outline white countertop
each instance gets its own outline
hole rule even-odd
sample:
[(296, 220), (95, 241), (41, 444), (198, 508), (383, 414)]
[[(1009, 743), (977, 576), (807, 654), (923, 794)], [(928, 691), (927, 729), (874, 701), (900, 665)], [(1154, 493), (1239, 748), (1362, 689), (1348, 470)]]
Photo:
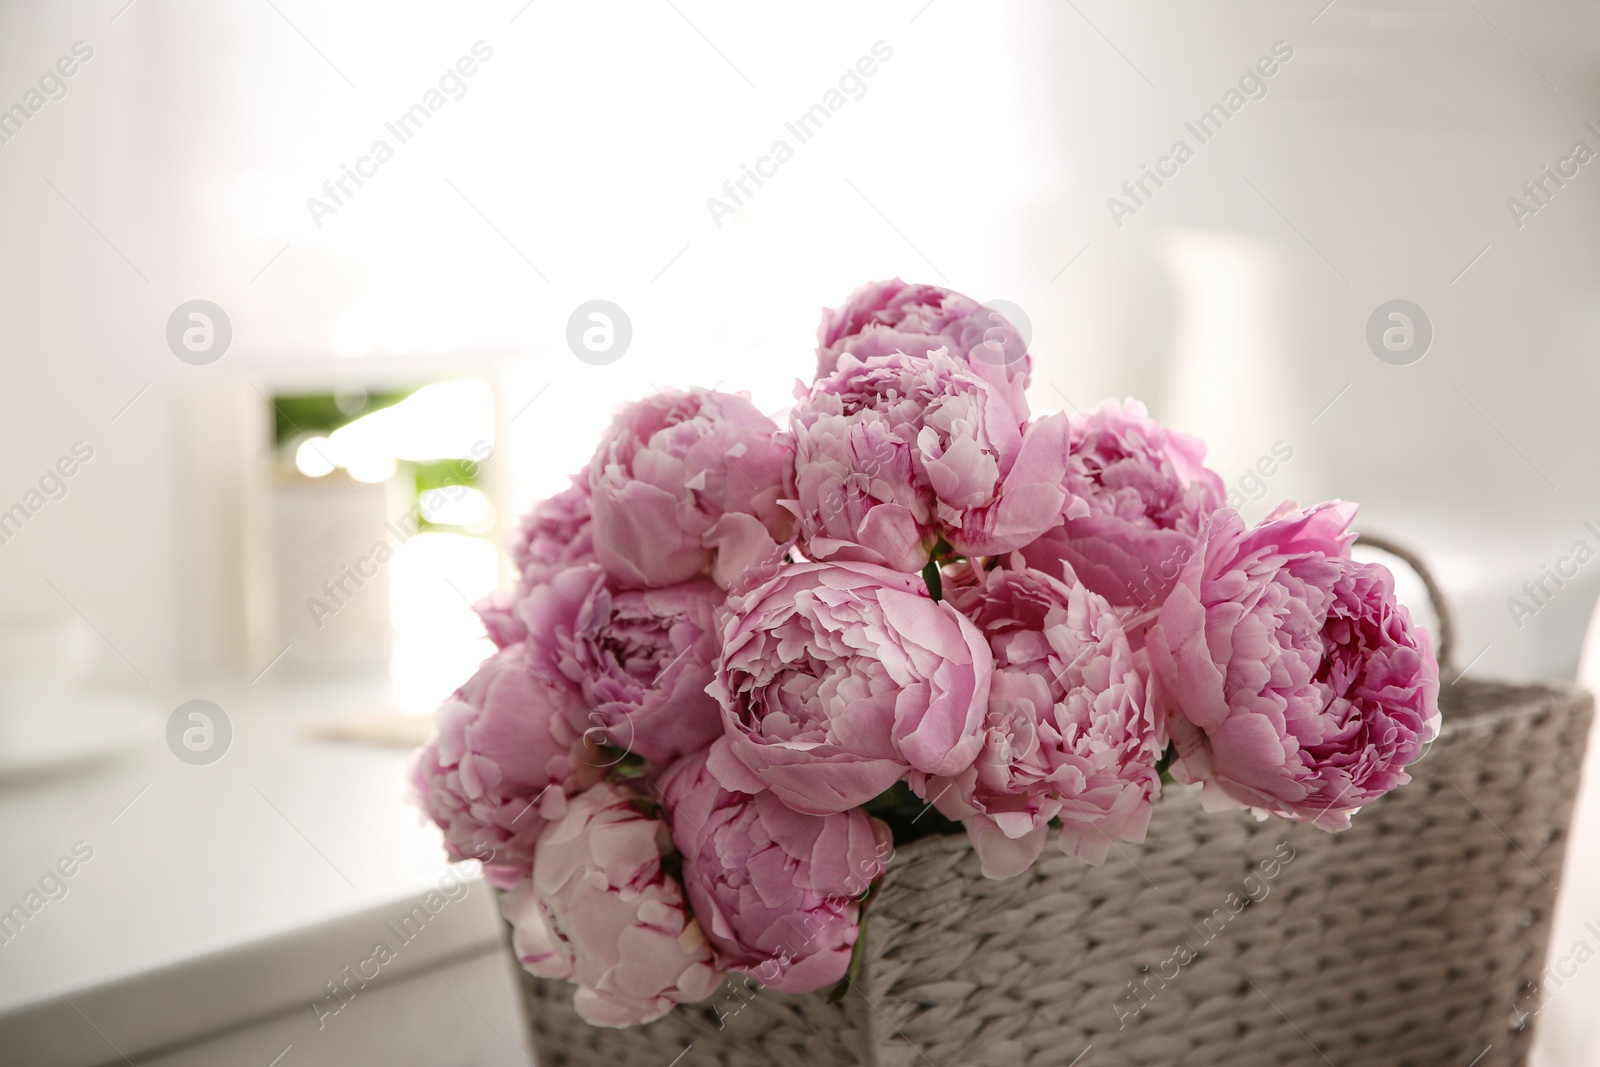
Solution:
[[(137, 694), (163, 728), (171, 710), (192, 697), (210, 699), (226, 710), (234, 731), (228, 752), (214, 764), (193, 767), (172, 755), (159, 729), (140, 747), (110, 761), (53, 778), (0, 784), (0, 911), (11, 909), (80, 841), (94, 852), (36, 914), (0, 948), (0, 1045), (14, 1061), (91, 1065), (168, 1047), (294, 1007), (312, 1014), (311, 1004), (343, 970), (369, 958), (380, 939), (397, 949), (372, 982), (383, 983), (495, 945), (502, 936), (493, 900), (471, 864), (447, 868), (437, 832), (405, 801), (406, 750), (309, 740), (307, 724), (385, 711), (381, 686), (269, 683), (253, 688), (234, 683)], [(415, 939), (402, 943), (389, 926), (442, 884), (453, 891)]]
[[(333, 1042), (351, 1036), (357, 1023), (330, 1019), (334, 1037), (316, 1028), (313, 1001), (328, 996), (327, 984), (370, 957), (378, 940), (397, 949), (371, 985), (388, 984), (499, 948), (503, 932), (491, 894), (470, 865), (447, 866), (437, 833), (406, 800), (407, 749), (311, 740), (307, 726), (388, 711), (383, 683), (316, 684), (263, 680), (260, 685), (200, 684), (136, 695), (161, 727), (172, 710), (190, 698), (210, 699), (227, 710), (234, 732), (227, 754), (213, 765), (193, 766), (176, 759), (158, 728), (143, 746), (114, 759), (53, 777), (0, 783), (0, 914), (17, 904), (78, 841), (94, 851), (66, 882), (66, 896), (47, 902), (0, 951), (0, 1060), (91, 1067), (185, 1046), (274, 1016), (301, 1019), (292, 1040)], [(1584, 1064), (1589, 1030), (1581, 996), (1556, 998), (1541, 1021), (1539, 1064)], [(1594, 845), (1581, 839), (1600, 811), (1591, 788), (1579, 819), (1568, 877), (1558, 944), (1567, 945), (1587, 913), (1571, 890), (1594, 885)], [(417, 937), (402, 944), (393, 927), (452, 871), (464, 880)], [(501, 1024), (492, 1041), (516, 1041), (514, 1025)], [(62, 730), (74, 729), (72, 715), (62, 716)]]

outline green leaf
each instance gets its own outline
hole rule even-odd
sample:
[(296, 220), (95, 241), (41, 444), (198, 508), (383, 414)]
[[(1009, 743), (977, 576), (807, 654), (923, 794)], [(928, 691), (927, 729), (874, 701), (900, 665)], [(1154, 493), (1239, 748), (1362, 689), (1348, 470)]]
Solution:
[[(609, 766), (614, 775), (625, 778), (636, 778), (643, 774), (645, 763), (642, 757), (632, 753), (622, 753), (614, 763)], [(621, 750), (607, 748), (608, 752)]]
[(942, 578), (939, 566), (936, 562), (931, 561), (922, 569), (922, 576), (932, 598), (935, 602), (942, 600)]
[(868, 814), (880, 819), (889, 826), (894, 844), (899, 846), (924, 837), (963, 833), (961, 824), (947, 819), (927, 802), (913, 794), (906, 782), (902, 780), (862, 806)]
[(1170, 741), (1165, 751), (1156, 764), (1156, 769), (1163, 784), (1177, 784), (1174, 778), (1168, 769), (1177, 757), (1175, 746)]
[(876, 896), (882, 877), (874, 880), (860, 901), (857, 938), (853, 946), (846, 976), (831, 989), (827, 996), (827, 1003), (831, 1004), (838, 1003), (859, 980), (864, 965), (869, 913), (868, 904)]

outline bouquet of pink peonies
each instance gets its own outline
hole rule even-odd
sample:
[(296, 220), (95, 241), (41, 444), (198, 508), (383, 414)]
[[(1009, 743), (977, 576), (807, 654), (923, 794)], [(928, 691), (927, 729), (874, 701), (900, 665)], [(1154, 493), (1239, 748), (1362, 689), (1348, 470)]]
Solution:
[(897, 842), (964, 828), (988, 878), (1008, 878), (1029, 868), (1049, 842), (1094, 865), (1119, 841), (1142, 841), (1163, 782), (1198, 783), (1208, 811), (1239, 807), (1340, 831), (1360, 807), (1409, 780), (1405, 768), (1439, 732), (1438, 669), (1428, 636), (1396, 601), (1389, 571), (1351, 559), (1353, 505), (1283, 506), (1253, 529), (1228, 508), (1199, 441), (1154, 422), (1136, 401), (1033, 418), (1024, 395), (1032, 363), (1010, 323), (960, 294), (896, 280), (864, 286), (820, 325), (817, 374), (780, 427), (742, 396), (693, 387), (624, 406), (572, 487), (532, 509), (511, 545), (520, 580), (478, 606), (498, 650), (438, 713), (437, 733), (416, 757), (414, 786), (455, 859), (483, 858), (528, 972), (574, 983), (577, 1013), (597, 1026), (642, 1024), (712, 994), (731, 970), (788, 993), (828, 989), (848, 982), (862, 920)]

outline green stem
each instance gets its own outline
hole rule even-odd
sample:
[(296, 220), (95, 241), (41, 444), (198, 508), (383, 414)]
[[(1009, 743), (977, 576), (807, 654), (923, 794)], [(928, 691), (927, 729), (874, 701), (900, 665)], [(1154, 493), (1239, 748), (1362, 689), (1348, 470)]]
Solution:
[(1177, 784), (1169, 769), (1177, 756), (1176, 747), (1170, 741), (1165, 751), (1156, 764), (1156, 769), (1163, 784)]
[(847, 968), (847, 974), (829, 992), (826, 999), (829, 1004), (838, 1003), (860, 979), (865, 957), (868, 918), (869, 914), (868, 905), (877, 892), (881, 879), (881, 875), (879, 879), (875, 879), (859, 903), (857, 936)]

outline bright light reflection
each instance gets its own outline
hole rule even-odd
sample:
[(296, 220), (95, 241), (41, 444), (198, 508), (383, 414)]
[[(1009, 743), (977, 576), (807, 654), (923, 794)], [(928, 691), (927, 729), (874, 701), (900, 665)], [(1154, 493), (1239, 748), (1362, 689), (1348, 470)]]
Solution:
[(377, 455), (363, 455), (351, 458), (343, 464), (353, 479), (365, 483), (380, 483), (386, 481), (394, 475), (398, 466), (392, 457)]
[(493, 447), (493, 393), (490, 385), (479, 379), (465, 379), (426, 386), (399, 403), (364, 416), (330, 434), (342, 466), (375, 456), (414, 461), (460, 458), (483, 459)]
[(430, 711), (473, 674), (480, 662), (494, 651), (470, 605), (493, 590), (498, 582), (498, 559), (494, 546), (479, 537), (430, 531), (413, 536), (397, 553), (392, 564), (391, 613), (395, 634), (390, 673), (400, 710), (414, 712)]
[(428, 490), (422, 494), (419, 506), (423, 515), (433, 524), (460, 526), (476, 533), (486, 531), (493, 521), (494, 510), (488, 497), (480, 491), (464, 486), (452, 486), (447, 488)]
[(301, 474), (314, 478), (325, 476), (336, 468), (331, 458), (332, 447), (328, 437), (313, 437), (305, 440), (298, 447), (295, 454), (295, 465)]

